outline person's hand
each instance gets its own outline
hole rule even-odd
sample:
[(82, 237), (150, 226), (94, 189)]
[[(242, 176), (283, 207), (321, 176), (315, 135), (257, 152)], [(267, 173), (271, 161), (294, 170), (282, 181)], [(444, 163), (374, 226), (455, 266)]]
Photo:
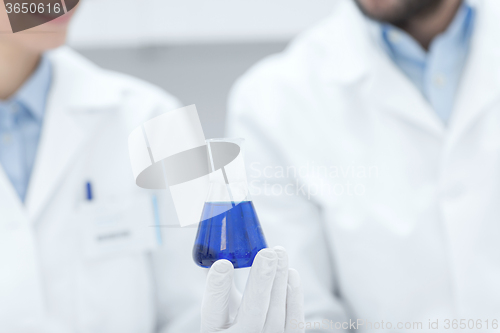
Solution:
[(253, 263), (243, 297), (236, 290), (233, 281), (233, 266), (228, 260), (219, 260), (213, 264), (208, 274), (207, 283), (202, 306), (201, 323), (201, 333), (213, 333), (217, 332), (232, 333), (301, 333), (305, 331), (298, 328), (298, 324), (304, 322), (303, 307), (303, 296), (298, 272), (288, 268), (288, 257), (286, 251), (280, 246), (273, 249), (263, 249), (257, 255)]

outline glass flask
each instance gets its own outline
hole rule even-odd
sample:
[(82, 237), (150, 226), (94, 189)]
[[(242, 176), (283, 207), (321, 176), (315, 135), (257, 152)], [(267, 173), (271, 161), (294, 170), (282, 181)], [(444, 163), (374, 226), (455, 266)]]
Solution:
[(242, 148), (243, 139), (212, 139), (207, 141), (210, 174), (209, 176), (210, 184), (206, 202), (205, 202), (193, 250), (193, 258), (196, 264), (202, 267), (209, 267), (219, 259), (228, 259), (237, 268), (250, 267), (257, 253), (267, 246), (254, 206), (250, 198), (249, 194)]

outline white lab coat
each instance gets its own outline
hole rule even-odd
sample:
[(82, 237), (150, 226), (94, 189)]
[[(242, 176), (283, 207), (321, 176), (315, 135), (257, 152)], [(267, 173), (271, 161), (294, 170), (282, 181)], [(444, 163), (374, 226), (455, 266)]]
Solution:
[[(0, 333), (24, 332), (49, 333), (90, 332), (122, 333), (133, 332), (195, 332), (199, 330), (198, 310), (204, 285), (204, 272), (192, 263), (191, 252), (195, 229), (164, 228), (163, 248), (155, 243), (152, 193), (135, 186), (127, 149), (128, 134), (144, 121), (159, 113), (178, 108), (178, 101), (157, 88), (127, 76), (102, 70), (67, 48), (62, 48), (49, 54), (53, 67), (53, 78), (36, 159), (25, 204), (21, 203), (4, 172), (0, 169)], [(160, 194), (160, 223), (175, 225), (175, 213), (170, 209), (164, 209)], [(86, 201), (86, 182), (92, 183), (93, 201)]]
[[(399, 322), (422, 322), (424, 330), (430, 321), (438, 320), (442, 331), (447, 319), (483, 319), (483, 328), (500, 314), (500, 94), (500, 1), (486, 0), (477, 3), (477, 19), (469, 58), (464, 71), (450, 123), (446, 128), (418, 90), (384, 52), (371, 23), (362, 16), (352, 0), (339, 0), (331, 17), (298, 37), (283, 53), (267, 58), (253, 68), (237, 82), (229, 102), (229, 135), (245, 137), (249, 178), (257, 211), (270, 245), (282, 244), (289, 251), (291, 266), (299, 269), (305, 289), (306, 321), (366, 319), (372, 322), (391, 321), (393, 332)], [(288, 179), (279, 166), (302, 166), (304, 175), (309, 162), (309, 177), (298, 176), (299, 185), (290, 168)], [(312, 173), (313, 166), (328, 166), (328, 175), (322, 169)], [(338, 195), (328, 194), (332, 186)], [(264, 196), (264, 180), (268, 185)]]

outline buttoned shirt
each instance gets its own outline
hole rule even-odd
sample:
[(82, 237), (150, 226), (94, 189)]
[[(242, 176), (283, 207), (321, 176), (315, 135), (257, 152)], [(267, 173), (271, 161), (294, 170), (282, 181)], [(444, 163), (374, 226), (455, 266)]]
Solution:
[(0, 100), (0, 163), (5, 173), (10, 180), (20, 199), (24, 202), (26, 195), (30, 178), (32, 172), (39, 143), (42, 126), (47, 100), (52, 78), (52, 71), (50, 62), (46, 57), (42, 57), (37, 69), (12, 98), (5, 100)]

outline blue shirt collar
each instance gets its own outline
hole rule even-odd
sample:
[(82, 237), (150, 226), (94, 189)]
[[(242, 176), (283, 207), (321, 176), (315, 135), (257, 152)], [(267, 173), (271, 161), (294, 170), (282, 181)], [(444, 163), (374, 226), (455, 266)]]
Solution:
[(52, 78), (52, 67), (50, 61), (46, 56), (42, 56), (39, 64), (35, 71), (27, 81), (23, 85), (14, 96), (12, 100), (23, 105), (37, 121), (42, 121), (45, 112), (45, 108)]
[[(388, 49), (389, 53), (392, 57), (396, 56), (406, 58), (410, 60), (424, 64), (427, 57), (427, 53), (417, 41), (407, 33), (401, 29), (387, 23), (382, 23), (381, 28), (382, 38), (384, 42), (384, 46)], [(465, 0), (459, 9), (452, 22), (444, 32), (436, 37), (430, 46), (431, 51), (434, 42), (438, 39), (444, 39), (449, 43), (453, 43), (454, 45), (465, 44), (469, 41), (473, 29), (474, 13), (473, 7)], [(397, 41), (394, 40), (396, 37)]]

